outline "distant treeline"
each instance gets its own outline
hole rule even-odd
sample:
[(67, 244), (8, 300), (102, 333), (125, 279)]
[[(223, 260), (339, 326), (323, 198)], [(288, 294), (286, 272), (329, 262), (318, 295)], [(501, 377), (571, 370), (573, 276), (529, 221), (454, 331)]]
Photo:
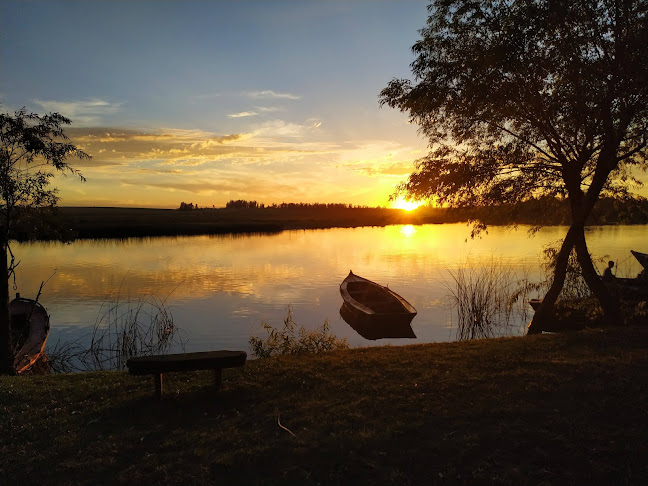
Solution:
[[(354, 209), (361, 208), (368, 209), (371, 207), (364, 205), (356, 205), (340, 203), (287, 203), (283, 202), (279, 204), (274, 203), (267, 205), (256, 201), (238, 200), (230, 200), (225, 204), (225, 209), (314, 209), (318, 210), (325, 209)], [(188, 210), (199, 209), (197, 204), (181, 202), (178, 210)], [(381, 209), (379, 206), (377, 209)]]
[[(479, 220), (489, 225), (523, 224), (536, 225), (558, 225), (569, 224), (570, 213), (567, 200), (546, 196), (532, 199), (523, 203), (485, 207), (455, 208), (444, 208), (422, 207), (408, 214), (408, 219), (414, 222), (446, 223), (473, 220)], [(648, 199), (638, 196), (633, 197), (605, 197), (598, 200), (588, 223), (592, 225), (611, 224), (648, 224)], [(338, 203), (292, 203), (268, 204), (240, 199), (227, 201), (225, 209), (241, 209), (260, 210), (275, 209), (317, 211), (319, 213), (333, 213), (343, 210), (362, 209), (376, 211), (398, 211), (393, 209)], [(197, 204), (181, 202), (179, 209), (184, 211), (199, 209)]]
[(237, 200), (230, 200), (225, 207), (227, 209), (313, 209), (317, 210), (326, 209), (344, 209), (369, 208), (369, 206), (364, 206), (339, 203), (287, 203), (283, 202), (279, 204), (274, 203), (270, 204), (258, 203), (257, 201)]
[[(488, 225), (522, 224), (536, 226), (569, 224), (569, 212), (567, 202), (552, 198), (538, 198), (518, 205), (452, 209), (426, 206), (410, 212), (398, 209), (334, 204), (287, 203), (268, 205), (251, 202), (235, 202), (226, 208), (204, 207), (198, 208), (197, 204), (183, 202), (179, 210), (134, 208), (62, 207), (49, 216), (38, 234), (34, 234), (35, 223), (33, 218), (21, 217), (21, 225), (16, 225), (12, 232), (14, 238), (21, 241), (28, 239), (117, 238), (159, 236), (220, 234), (273, 233), (284, 230), (373, 226), (382, 226), (398, 224), (426, 224), (457, 223), (478, 220)], [(648, 201), (644, 198), (604, 198), (598, 202), (588, 223), (592, 225), (615, 224), (648, 224)], [(22, 235), (23, 226), (29, 230)]]

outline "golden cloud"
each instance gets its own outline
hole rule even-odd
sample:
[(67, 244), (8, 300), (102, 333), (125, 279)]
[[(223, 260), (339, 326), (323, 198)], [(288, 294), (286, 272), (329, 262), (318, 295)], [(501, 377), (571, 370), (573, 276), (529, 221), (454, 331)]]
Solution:
[(361, 167), (353, 167), (350, 169), (361, 174), (372, 177), (381, 175), (402, 177), (407, 175), (412, 172), (413, 167), (411, 162), (402, 162), (388, 165), (367, 166)]
[(99, 166), (120, 164), (130, 161), (145, 161), (149, 160), (164, 161), (172, 161), (179, 164), (195, 165), (205, 163), (210, 160), (217, 160), (224, 155), (232, 154), (232, 150), (225, 145), (245, 138), (245, 134), (232, 134), (220, 135), (197, 130), (185, 130), (169, 129), (157, 131), (147, 131), (107, 127), (92, 127), (88, 128), (72, 128), (67, 131), (73, 142), (94, 158), (81, 166)]

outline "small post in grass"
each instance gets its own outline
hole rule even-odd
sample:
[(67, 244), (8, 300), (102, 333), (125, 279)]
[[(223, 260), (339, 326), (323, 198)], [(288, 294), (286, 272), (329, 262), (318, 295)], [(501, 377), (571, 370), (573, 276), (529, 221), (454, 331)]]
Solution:
[(214, 380), (214, 389), (217, 390), (220, 388), (222, 381), (222, 368), (216, 368), (213, 370)]
[(155, 395), (158, 400), (161, 399), (163, 387), (163, 382), (162, 373), (157, 373), (153, 375), (155, 376), (154, 377)]

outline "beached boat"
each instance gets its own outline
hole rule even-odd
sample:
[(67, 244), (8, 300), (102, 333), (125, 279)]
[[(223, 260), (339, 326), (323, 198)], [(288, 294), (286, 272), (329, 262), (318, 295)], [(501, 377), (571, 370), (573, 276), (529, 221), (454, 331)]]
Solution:
[(16, 345), (17, 350), (14, 356), (14, 365), (16, 372), (20, 374), (28, 369), (43, 356), (45, 344), (48, 336), (50, 327), (48, 314), (43, 306), (34, 300), (20, 297), (18, 293), (16, 297), (10, 304), (10, 312), (12, 323), (12, 328), (13, 340)]
[(648, 269), (648, 254), (639, 252), (637, 251), (631, 250), (631, 252), (639, 262), (642, 266), (644, 269)]
[(637, 294), (644, 301), (648, 293), (648, 254), (632, 250), (630, 250), (632, 254), (644, 269), (634, 278), (616, 278), (612, 281), (615, 285), (622, 288), (624, 293), (623, 297), (626, 297), (625, 292), (629, 291), (631, 296), (637, 297)]
[(534, 311), (537, 311), (541, 304), (543, 300), (542, 298), (533, 298), (535, 299), (530, 299), (529, 302), (530, 306), (532, 307)]
[(383, 286), (359, 276), (350, 271), (349, 275), (344, 279), (340, 286), (340, 292), (350, 315), (360, 319), (370, 319), (375, 322), (396, 322), (409, 324), (417, 313), (416, 309), (402, 297), (387, 287)]

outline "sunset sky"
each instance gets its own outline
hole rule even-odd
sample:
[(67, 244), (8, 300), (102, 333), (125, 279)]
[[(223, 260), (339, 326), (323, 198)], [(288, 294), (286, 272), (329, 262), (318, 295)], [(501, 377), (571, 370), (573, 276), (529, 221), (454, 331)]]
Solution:
[(67, 132), (93, 160), (73, 163), (88, 180), (83, 184), (72, 178), (56, 178), (63, 205), (177, 207), (181, 201), (219, 207), (231, 199), (252, 199), (267, 203), (294, 202), (340, 202), (367, 205), (386, 205), (395, 185), (411, 171), (414, 161), (425, 153), (427, 144), (404, 114), (378, 104), (378, 94), (393, 77), (410, 77), (411, 48), (426, 20), (426, 0), (284, 1), (87, 1), (26, 1), (0, 0), (0, 100), (3, 112), (23, 107), (38, 113), (57, 111), (73, 120)]

